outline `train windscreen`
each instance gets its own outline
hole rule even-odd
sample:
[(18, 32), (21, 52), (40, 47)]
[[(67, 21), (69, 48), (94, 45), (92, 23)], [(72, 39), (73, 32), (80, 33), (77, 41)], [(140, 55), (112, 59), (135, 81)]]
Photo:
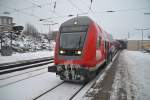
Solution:
[(82, 49), (83, 47), (86, 35), (86, 32), (75, 32), (71, 33), (61, 33), (60, 38), (60, 48), (65, 49), (74, 49), (74, 50), (78, 49)]

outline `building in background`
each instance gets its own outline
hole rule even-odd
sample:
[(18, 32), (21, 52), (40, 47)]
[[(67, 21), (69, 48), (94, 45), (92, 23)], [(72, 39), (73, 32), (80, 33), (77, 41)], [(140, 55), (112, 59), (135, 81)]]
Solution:
[(59, 32), (60, 31), (52, 31), (52, 39), (55, 40), (57, 35)]
[[(143, 49), (150, 49), (150, 40), (143, 40), (143, 42), (142, 44), (142, 40), (128, 40), (128, 42), (127, 49), (130, 50), (135, 51)], [(143, 46), (141, 45), (143, 44)]]
[(13, 18), (12, 17), (4, 16), (0, 16), (0, 32), (8, 32), (12, 31), (13, 25), (14, 27)]
[[(11, 40), (9, 40), (9, 36), (13, 37), (12, 36), (12, 33), (11, 33), (13, 30), (14, 23), (13, 22), (13, 18), (8, 16), (0, 16), (0, 45), (1, 43), (0, 47), (1, 55), (5, 56), (10, 55), (12, 54), (12, 50), (11, 46), (12, 42), (12, 38)], [(9, 44), (6, 42), (10, 41)]]

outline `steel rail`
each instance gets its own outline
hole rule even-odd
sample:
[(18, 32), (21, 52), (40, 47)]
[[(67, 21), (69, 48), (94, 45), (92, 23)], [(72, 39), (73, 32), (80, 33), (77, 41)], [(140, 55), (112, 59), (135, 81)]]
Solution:
[(43, 58), (41, 59), (42, 58), (34, 60), (27, 61), (23, 61), (15, 64), (16, 63), (11, 64), (7, 64), (0, 66), (0, 75), (1, 75), (14, 72), (17, 71), (19, 71), (31, 68), (42, 66), (48, 64), (53, 63), (53, 58)]

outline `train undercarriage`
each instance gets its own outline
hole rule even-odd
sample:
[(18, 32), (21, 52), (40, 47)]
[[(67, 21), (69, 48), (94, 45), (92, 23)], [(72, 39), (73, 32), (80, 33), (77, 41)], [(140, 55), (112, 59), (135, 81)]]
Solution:
[(77, 64), (65, 64), (63, 65), (58, 65), (57, 67), (56, 74), (60, 76), (60, 79), (67, 81), (75, 82), (80, 83), (84, 83), (90, 81), (92, 77), (96, 76), (94, 74), (96, 73), (93, 71), (89, 71), (88, 69), (84, 68)]

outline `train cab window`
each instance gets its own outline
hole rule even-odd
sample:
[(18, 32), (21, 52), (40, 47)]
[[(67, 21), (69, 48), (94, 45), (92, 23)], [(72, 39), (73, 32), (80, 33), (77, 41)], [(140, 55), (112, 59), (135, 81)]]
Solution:
[(74, 32), (70, 33), (61, 33), (60, 40), (60, 48), (65, 49), (71, 49), (75, 50), (78, 49), (82, 49), (83, 47), (86, 35), (86, 32)]

